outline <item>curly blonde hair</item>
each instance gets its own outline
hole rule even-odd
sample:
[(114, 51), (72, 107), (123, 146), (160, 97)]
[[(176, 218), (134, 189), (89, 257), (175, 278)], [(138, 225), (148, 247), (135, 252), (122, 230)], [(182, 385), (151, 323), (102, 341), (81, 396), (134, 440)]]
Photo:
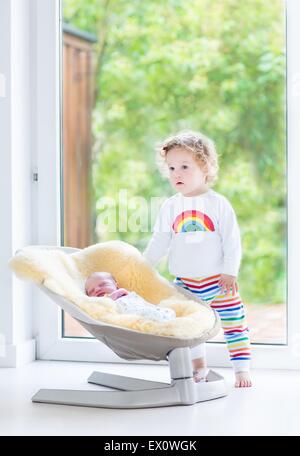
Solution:
[(210, 185), (210, 186), (214, 184), (218, 177), (219, 166), (218, 163), (218, 156), (214, 142), (209, 138), (200, 132), (186, 131), (182, 131), (166, 139), (156, 147), (156, 163), (161, 173), (164, 177), (168, 177), (168, 168), (166, 162), (166, 158), (169, 151), (176, 148), (182, 148), (191, 152), (192, 152), (194, 158), (201, 168), (204, 166), (207, 168), (206, 183)]

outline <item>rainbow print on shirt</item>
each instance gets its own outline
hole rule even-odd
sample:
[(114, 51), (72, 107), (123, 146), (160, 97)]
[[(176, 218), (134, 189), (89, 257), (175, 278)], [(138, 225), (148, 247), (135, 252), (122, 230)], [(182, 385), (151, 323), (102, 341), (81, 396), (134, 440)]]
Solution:
[(203, 213), (197, 210), (186, 210), (180, 214), (176, 217), (172, 227), (175, 233), (197, 231), (215, 231), (214, 225), (210, 217)]

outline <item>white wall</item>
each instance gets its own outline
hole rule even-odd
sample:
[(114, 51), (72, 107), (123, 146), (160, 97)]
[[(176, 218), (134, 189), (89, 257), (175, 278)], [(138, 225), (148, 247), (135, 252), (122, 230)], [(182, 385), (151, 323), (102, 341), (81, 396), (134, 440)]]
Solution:
[(0, 350), (0, 366), (13, 367), (30, 361), (35, 358), (35, 345), (33, 337), (33, 321), (32, 288), (30, 284), (15, 279), (8, 268), (7, 263), (16, 250), (26, 245), (35, 243), (36, 230), (35, 225), (35, 213), (32, 203), (34, 184), (32, 180), (32, 154), (34, 139), (33, 133), (34, 99), (33, 95), (35, 67), (34, 62), (34, 51), (35, 47), (34, 32), (34, 16), (31, 15), (33, 4), (32, 0), (0, 0), (0, 71), (4, 76), (6, 88), (6, 93), (4, 97), (0, 97), (0, 173), (0, 211), (1, 215), (0, 234), (0, 287), (1, 291), (0, 306), (0, 331), (2, 342), (2, 346)]

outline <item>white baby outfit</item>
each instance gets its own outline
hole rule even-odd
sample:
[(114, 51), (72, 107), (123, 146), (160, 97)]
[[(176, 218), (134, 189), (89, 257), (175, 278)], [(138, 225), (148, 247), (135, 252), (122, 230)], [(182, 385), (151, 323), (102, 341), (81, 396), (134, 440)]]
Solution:
[(160, 322), (163, 322), (176, 319), (176, 314), (174, 310), (167, 308), (162, 308), (156, 305), (150, 303), (146, 301), (140, 296), (134, 292), (130, 292), (126, 295), (122, 296), (115, 301), (118, 305), (118, 309), (121, 313), (128, 314), (133, 314), (141, 316), (144, 318)]

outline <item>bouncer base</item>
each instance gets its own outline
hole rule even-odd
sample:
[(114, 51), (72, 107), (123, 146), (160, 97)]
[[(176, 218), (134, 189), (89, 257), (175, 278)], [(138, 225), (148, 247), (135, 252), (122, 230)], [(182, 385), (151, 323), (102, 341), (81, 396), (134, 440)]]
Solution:
[(170, 384), (166, 383), (162, 383), (98, 372), (93, 372), (87, 382), (121, 390), (119, 391), (100, 391), (78, 390), (50, 389), (41, 389), (32, 399), (33, 402), (56, 404), (94, 407), (105, 408), (141, 408), (158, 407), (182, 405), (189, 405), (222, 397), (227, 395), (224, 378), (215, 372), (210, 370), (205, 381), (196, 384), (192, 378), (185, 378), (173, 380)]

